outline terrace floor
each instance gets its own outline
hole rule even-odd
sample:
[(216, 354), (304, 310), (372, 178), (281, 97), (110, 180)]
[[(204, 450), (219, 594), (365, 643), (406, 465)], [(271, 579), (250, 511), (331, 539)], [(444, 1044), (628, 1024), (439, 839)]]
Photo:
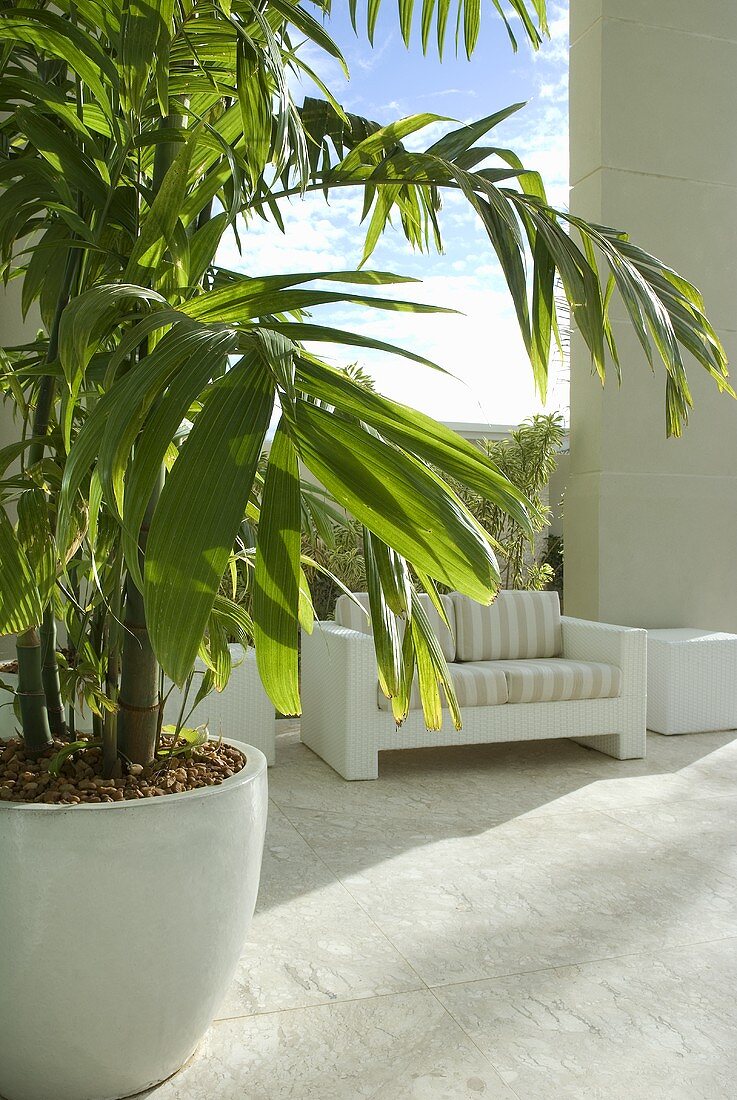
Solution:
[(378, 782), (346, 783), (299, 742), (297, 723), (280, 723), (277, 764), (269, 773), (272, 802), (258, 909), (236, 982), (196, 1057), (175, 1077), (147, 1094), (157, 1100), (456, 1100), (483, 1097), (493, 1100), (719, 1100), (737, 1095), (737, 799), (737, 733), (648, 738), (648, 760), (619, 762), (566, 740), (384, 753)]

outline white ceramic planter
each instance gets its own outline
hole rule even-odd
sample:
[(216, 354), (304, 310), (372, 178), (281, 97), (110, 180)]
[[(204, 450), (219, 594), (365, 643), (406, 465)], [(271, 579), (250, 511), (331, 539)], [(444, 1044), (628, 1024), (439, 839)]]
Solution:
[(218, 786), (151, 799), (70, 807), (0, 803), (0, 1095), (9, 1100), (111, 1100), (134, 1094), (174, 1073), (192, 1053), (222, 1001), (235, 970), (254, 909), (258, 886), (267, 811), (266, 759), (258, 749), (229, 740), (247, 754), (247, 767)]

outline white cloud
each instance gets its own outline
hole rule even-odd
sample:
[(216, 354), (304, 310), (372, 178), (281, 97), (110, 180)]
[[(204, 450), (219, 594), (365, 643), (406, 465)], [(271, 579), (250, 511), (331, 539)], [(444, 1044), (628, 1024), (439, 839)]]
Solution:
[(370, 72), (374, 70), (394, 43), (396, 39), (395, 33), (391, 32), (385, 36), (380, 46), (375, 46), (367, 53), (358, 53), (349, 58), (349, 64), (352, 68), (354, 64), (364, 72)]
[(473, 89), (446, 88), (446, 89), (435, 90), (430, 93), (424, 93), (415, 97), (419, 100), (449, 96), (459, 95), (474, 98), (479, 94)]
[(551, 5), (549, 15), (550, 37), (533, 56), (535, 63), (535, 92), (527, 106), (507, 122), (500, 129), (509, 145), (518, 153), (526, 166), (540, 172), (545, 183), (549, 199), (554, 205), (567, 209), (569, 181), (568, 104), (568, 3), (558, 1)]
[[(402, 298), (458, 309), (458, 315), (437, 315), (352, 311), (343, 318), (346, 327), (399, 345), (425, 356), (449, 372), (450, 378), (423, 367), (377, 352), (365, 352), (357, 356), (350, 350), (335, 359), (346, 362), (356, 358), (373, 374), (381, 391), (443, 420), (491, 423), (513, 423), (544, 407), (535, 393), (532, 374), (509, 296), (496, 272), (484, 278), (475, 275), (433, 274), (418, 285), (400, 287)], [(550, 408), (562, 407), (565, 403), (557, 375), (551, 381)]]
[[(383, 289), (382, 294), (456, 308), (464, 315), (421, 315), (373, 310), (352, 306), (314, 309), (314, 320), (404, 346), (437, 362), (454, 376), (448, 377), (388, 354), (324, 345), (315, 348), (332, 362), (347, 363), (357, 359), (374, 374), (381, 391), (444, 420), (512, 423), (541, 408), (511, 302), (490, 245), (466, 199), (459, 192), (445, 192), (441, 219), (448, 255), (417, 257), (399, 232), (390, 232), (380, 241), (370, 266), (422, 276), (422, 284)], [(365, 228), (359, 225), (363, 196), (341, 190), (326, 205), (321, 194), (282, 205), (286, 233), (256, 217), (243, 235), (244, 255), (239, 257), (233, 238), (224, 244), (219, 260), (227, 266), (253, 274), (355, 268), (361, 257)], [(541, 171), (553, 204), (568, 207), (567, 49), (567, 5), (555, 1), (551, 11), (552, 40), (537, 55), (534, 76), (536, 93), (528, 106), (499, 128), (494, 138), (516, 150), (526, 165)], [(405, 141), (410, 148), (424, 148), (460, 122), (437, 121)], [(357, 109), (334, 63), (321, 56), (319, 75), (340, 92), (349, 109)], [(566, 408), (568, 401), (565, 374), (557, 368), (551, 380), (548, 408)], [(351, 47), (348, 64), (367, 71), (369, 61)], [(398, 116), (408, 113), (409, 106), (398, 98), (383, 108)], [(474, 94), (448, 87), (433, 95)], [(305, 58), (312, 66), (319, 60), (307, 46)], [(369, 59), (376, 63), (381, 47)]]
[(533, 55), (537, 64), (562, 64), (567, 65), (568, 59), (569, 33), (569, 2), (555, 2), (550, 5), (548, 17), (550, 35), (549, 39), (545, 40), (537, 53)]
[[(422, 283), (379, 289), (380, 294), (459, 310), (459, 315), (388, 312), (352, 305), (316, 308), (313, 313), (314, 320), (405, 347), (438, 363), (454, 377), (447, 377), (398, 357), (378, 352), (331, 345), (315, 345), (315, 350), (337, 365), (357, 360), (373, 374), (382, 392), (442, 419), (501, 423), (514, 422), (542, 407), (534, 392), (530, 369), (507, 292), (488, 246), (457, 259), (413, 256), (406, 242), (397, 234), (382, 241), (373, 266), (400, 272), (426, 270)], [(243, 235), (244, 255), (239, 257), (233, 238), (225, 244), (218, 259), (227, 266), (253, 274), (308, 270), (336, 270), (355, 266), (362, 247), (362, 231), (357, 226), (361, 199), (343, 194), (328, 208), (315, 195), (285, 210), (285, 234), (259, 220)]]
[(568, 73), (567, 68), (559, 77), (548, 82), (541, 82), (537, 94), (538, 98), (544, 100), (549, 100), (555, 103), (567, 104), (568, 98)]

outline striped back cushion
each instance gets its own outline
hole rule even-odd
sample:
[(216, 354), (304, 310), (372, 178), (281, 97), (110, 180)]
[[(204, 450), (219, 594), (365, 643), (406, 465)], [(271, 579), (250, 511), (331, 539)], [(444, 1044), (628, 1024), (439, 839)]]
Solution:
[(457, 659), (461, 661), (512, 660), (556, 657), (562, 652), (562, 636), (559, 599), (557, 592), (500, 591), (492, 605), (485, 606), (457, 593), (452, 594), (456, 615)]
[(456, 630), (455, 609), (452, 598), (444, 595), (440, 598), (450, 625), (450, 631), (442, 620), (427, 594), (423, 593), (419, 597), (420, 602), (426, 613), (433, 631), (437, 637), (446, 660), (452, 662), (456, 660), (456, 645), (455, 634)]
[[(434, 631), (439, 641), (444, 655), (447, 661), (456, 661), (455, 626), (455, 608), (451, 596), (441, 596), (441, 600), (450, 624), (451, 630), (443, 622), (428, 596), (422, 592), (419, 598)], [(338, 624), (363, 633), (371, 633), (370, 620), (347, 595), (341, 595), (336, 602), (335, 620)], [(354, 593), (355, 597), (368, 612), (369, 603), (367, 593)], [(402, 636), (404, 628), (404, 621), (400, 620), (399, 627)]]

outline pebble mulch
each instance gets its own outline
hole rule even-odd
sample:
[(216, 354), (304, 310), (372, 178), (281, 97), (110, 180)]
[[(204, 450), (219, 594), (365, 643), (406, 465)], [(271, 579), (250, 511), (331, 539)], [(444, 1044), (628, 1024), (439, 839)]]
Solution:
[[(93, 747), (77, 750), (63, 762), (57, 775), (49, 773), (49, 763), (64, 746), (64, 742), (57, 741), (39, 758), (27, 758), (22, 740), (14, 739), (0, 743), (0, 801), (75, 805), (80, 804), (113, 802), (163, 796), (220, 784), (245, 766), (245, 757), (240, 751), (225, 743), (209, 741), (192, 751), (190, 755), (168, 755), (152, 765), (127, 764), (119, 778), (102, 778), (102, 749)], [(171, 750), (171, 738), (162, 737), (162, 748)]]

